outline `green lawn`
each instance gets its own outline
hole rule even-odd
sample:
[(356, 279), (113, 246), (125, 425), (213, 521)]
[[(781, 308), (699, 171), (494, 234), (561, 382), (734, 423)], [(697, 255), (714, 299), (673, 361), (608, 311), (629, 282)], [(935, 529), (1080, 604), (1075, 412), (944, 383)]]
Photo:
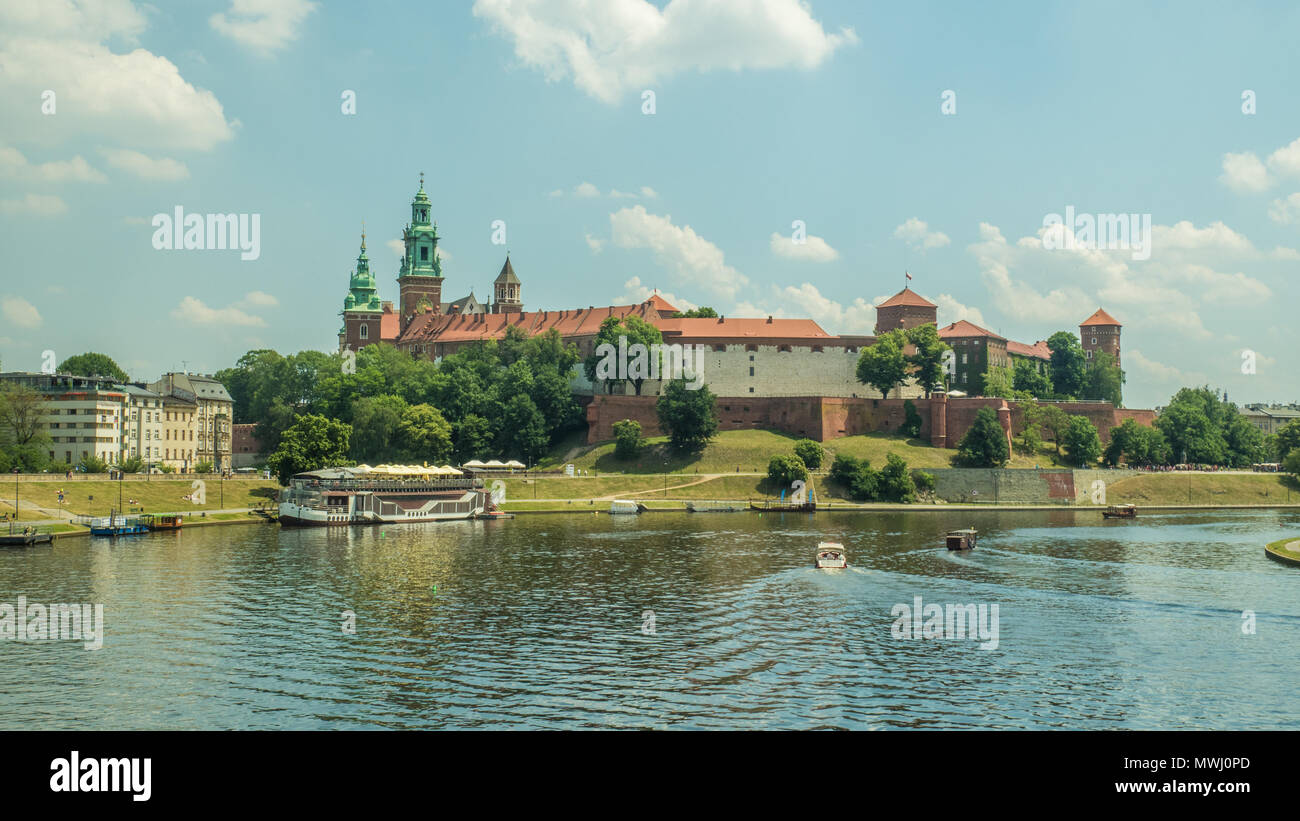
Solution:
[(1111, 504), (1206, 505), (1267, 505), (1300, 503), (1300, 490), (1292, 479), (1283, 474), (1229, 474), (1172, 472), (1137, 475), (1106, 484), (1106, 501)]
[[(800, 437), (766, 430), (721, 431), (702, 451), (680, 455), (667, 448), (667, 436), (651, 437), (639, 458), (625, 462), (613, 456), (614, 444), (610, 442), (589, 446), (571, 460), (577, 469), (602, 473), (651, 474), (670, 473), (765, 473), (771, 455), (793, 453), (793, 443)], [(911, 467), (924, 468), (949, 467), (956, 450), (931, 447), (922, 440), (887, 434), (870, 434), (839, 438), (823, 443), (828, 455), (827, 468), (837, 452), (869, 459), (874, 466), (882, 467), (888, 453), (893, 452), (903, 457)], [(563, 463), (561, 456), (576, 447), (572, 440), (567, 440), (552, 451), (552, 456), (542, 461), (542, 466), (558, 466)], [(1016, 455), (1008, 467), (1033, 467), (1036, 463), (1045, 465), (1047, 456), (1037, 459)]]
[[(162, 478), (155, 476), (148, 481), (133, 479), (123, 480), (120, 490), (123, 507), (129, 510), (142, 507), (148, 512), (163, 511), (213, 510), (222, 508), (223, 492), (225, 508), (255, 507), (275, 500), (279, 487), (273, 480), (251, 479), (233, 479), (222, 482), (215, 478), (196, 476), (180, 478)], [(64, 510), (71, 514), (106, 515), (119, 504), (119, 483), (106, 480), (75, 480), (69, 481), (20, 481), (19, 488), (23, 519), (35, 519), (40, 515), (28, 505), (35, 505), (52, 510), (60, 509), (56, 494), (61, 488), (65, 494)], [(193, 501), (195, 480), (203, 480), (204, 502), (200, 504)], [(7, 508), (12, 509), (12, 494)]]
[(1271, 550), (1285, 557), (1300, 560), (1300, 550), (1292, 549), (1287, 549), (1288, 545), (1293, 543), (1300, 544), (1300, 536), (1293, 536), (1270, 543), (1266, 545), (1267, 549)]

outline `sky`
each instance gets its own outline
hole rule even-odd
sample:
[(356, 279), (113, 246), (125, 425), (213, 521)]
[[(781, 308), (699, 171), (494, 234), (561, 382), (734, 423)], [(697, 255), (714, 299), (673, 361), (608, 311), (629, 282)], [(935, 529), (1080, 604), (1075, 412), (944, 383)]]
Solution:
[[(217, 371), (253, 348), (336, 350), (341, 308), (364, 228), (382, 298), (396, 300), (400, 237), (422, 171), (442, 238), (444, 299), (487, 295), (509, 249), (527, 310), (629, 304), (657, 291), (679, 307), (710, 305), (726, 316), (811, 317), (832, 333), (871, 333), (877, 304), (905, 283), (938, 304), (940, 325), (964, 319), (1026, 344), (1076, 326), (1100, 307), (1121, 321), (1126, 406), (1156, 407), (1183, 385), (1212, 384), (1238, 403), (1300, 401), (1296, 313), (1300, 264), (1300, 6), (1292, 4), (1129, 3), (880, 3), (780, 0), (502, 0), (347, 3), (251, 0), (133, 3), (128, 0), (0, 2), (0, 369), (39, 370), (47, 350), (60, 359), (92, 349), (112, 356), (137, 380), (170, 370)], [(258, 220), (259, 251), (155, 248), (155, 215), (239, 213)], [(1051, 214), (1132, 215), (1151, 221), (1146, 253), (1050, 218)]]

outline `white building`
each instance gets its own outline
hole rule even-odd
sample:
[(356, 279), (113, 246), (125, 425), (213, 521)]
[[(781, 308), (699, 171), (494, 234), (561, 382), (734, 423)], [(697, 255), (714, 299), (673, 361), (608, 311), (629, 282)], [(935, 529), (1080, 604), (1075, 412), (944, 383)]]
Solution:
[(163, 397), (155, 392), (133, 385), (120, 385), (116, 387), (125, 394), (124, 427), (122, 450), (125, 458), (139, 458), (147, 465), (163, 461), (162, 443), (163, 439)]

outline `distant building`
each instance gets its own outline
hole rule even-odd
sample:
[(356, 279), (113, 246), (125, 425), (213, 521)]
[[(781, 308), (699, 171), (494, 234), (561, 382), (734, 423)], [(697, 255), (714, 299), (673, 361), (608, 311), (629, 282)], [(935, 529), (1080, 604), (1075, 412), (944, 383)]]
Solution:
[[(203, 462), (211, 462), (215, 472), (231, 471), (231, 426), (233, 414), (233, 399), (221, 383), (207, 374), (169, 373), (147, 387), (171, 401), (164, 403), (164, 412), (173, 418), (164, 422), (180, 423), (193, 406), (189, 438), (178, 441), (176, 450), (188, 454), (180, 459), (183, 464), (177, 466), (187, 470)], [(180, 428), (170, 428), (180, 435), (186, 432)], [(184, 445), (186, 441), (192, 443), (188, 449)]]
[(913, 328), (928, 324), (937, 326), (937, 306), (914, 292), (907, 286), (903, 290), (876, 306), (876, 318), (875, 335), (880, 335), (892, 330)]
[(257, 425), (253, 423), (232, 424), (232, 464), (236, 468), (252, 467), (261, 460), (261, 442), (256, 439), (255, 432)]
[(1009, 367), (1008, 339), (965, 320), (960, 320), (938, 330), (939, 337), (952, 348), (955, 357), (954, 370), (949, 386), (969, 395), (982, 395), (985, 388), (985, 376), (991, 367)]
[(0, 380), (24, 386), (39, 393), (46, 402), (40, 423), (51, 439), (47, 450), (50, 460), (75, 465), (87, 458), (96, 458), (110, 465), (117, 464), (121, 460), (125, 428), (124, 417), (127, 406), (126, 393), (110, 378), (24, 372), (0, 373)]
[(124, 423), (122, 450), (124, 458), (139, 458), (146, 466), (162, 460), (163, 424), (163, 397), (157, 393), (135, 384), (115, 386), (125, 394)]
[(1100, 308), (1080, 325), (1080, 341), (1090, 364), (1098, 352), (1105, 352), (1115, 357), (1116, 366), (1120, 365), (1120, 338), (1121, 326), (1119, 322)]
[(1285, 425), (1300, 418), (1300, 405), (1292, 404), (1287, 405), (1254, 403), (1240, 408), (1238, 412), (1266, 435), (1276, 434)]

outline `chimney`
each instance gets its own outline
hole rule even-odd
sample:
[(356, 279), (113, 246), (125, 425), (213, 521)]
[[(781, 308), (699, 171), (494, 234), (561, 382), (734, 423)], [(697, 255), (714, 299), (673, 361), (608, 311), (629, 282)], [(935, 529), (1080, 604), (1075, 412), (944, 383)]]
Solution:
[(767, 322), (768, 324), (772, 324), (773, 320), (772, 314), (767, 317)]

